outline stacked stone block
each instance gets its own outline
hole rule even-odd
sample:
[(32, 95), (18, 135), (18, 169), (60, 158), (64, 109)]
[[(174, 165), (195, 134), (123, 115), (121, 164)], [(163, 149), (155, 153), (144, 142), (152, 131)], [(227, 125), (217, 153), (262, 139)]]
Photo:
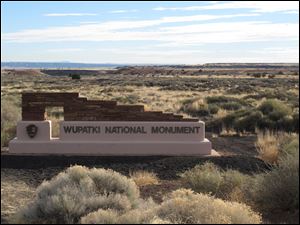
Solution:
[(192, 121), (198, 121), (198, 119), (190, 118), (185, 118), (181, 115), (177, 115), (170, 113), (164, 113), (160, 111), (144, 111), (144, 105), (118, 105), (116, 101), (91, 100), (87, 100), (87, 98), (79, 97), (79, 93), (22, 93), (22, 121), (41, 121), (45, 120), (45, 108), (50, 106), (55, 107), (64, 107), (64, 120), (67, 121), (185, 121), (183, 122)]

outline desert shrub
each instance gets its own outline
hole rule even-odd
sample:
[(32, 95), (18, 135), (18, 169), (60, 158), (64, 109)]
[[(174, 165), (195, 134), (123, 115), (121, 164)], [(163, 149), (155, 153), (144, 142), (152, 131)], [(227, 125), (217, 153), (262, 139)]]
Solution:
[(161, 219), (169, 221), (173, 223), (188, 224), (217, 224), (226, 223), (233, 224), (237, 223), (238, 224), (251, 223), (255, 224), (261, 222), (261, 216), (251, 210), (251, 208), (243, 204), (232, 202), (224, 201), (220, 199), (216, 199), (212, 196), (201, 194), (196, 194), (190, 190), (181, 189), (176, 191), (175, 191), (165, 198), (163, 202), (160, 206), (158, 210), (157, 214)]
[(226, 96), (208, 96), (207, 98), (206, 96), (206, 101), (208, 104), (219, 103), (230, 102), (235, 101), (238, 99)]
[(262, 77), (262, 74), (260, 73), (253, 73), (253, 75), (252, 73), (253, 77), (258, 78)]
[(210, 104), (209, 106), (208, 104), (209, 113), (215, 115), (213, 114), (217, 114), (220, 108), (220, 107), (215, 104)]
[(205, 98), (206, 102), (209, 104), (216, 104), (218, 105), (226, 103), (239, 103), (241, 105), (245, 105), (246, 107), (247, 103), (244, 99), (242, 99), (233, 97), (222, 95), (217, 95), (215, 96), (209, 96)]
[[(249, 181), (250, 176), (245, 175), (237, 171), (233, 170), (222, 170), (216, 166), (212, 163), (209, 162), (202, 165), (198, 165), (191, 169), (181, 174), (183, 181), (193, 190), (199, 193), (202, 193), (214, 195), (216, 197), (224, 199), (231, 200), (231, 197), (234, 193), (243, 189), (243, 185)], [(237, 200), (242, 200), (240, 199), (234, 199)]]
[(219, 168), (212, 163), (209, 162), (202, 165), (198, 165), (195, 167), (181, 174), (181, 176), (184, 182), (186, 182), (189, 186), (193, 190), (199, 193), (213, 194), (213, 195), (217, 194), (223, 178), (222, 179), (222, 174)]
[(190, 190), (181, 189), (173, 192), (164, 198), (164, 200), (160, 205), (148, 204), (137, 209), (134, 209), (124, 212), (117, 211), (113, 209), (100, 209), (81, 218), (81, 223), (86, 224), (198, 224), (207, 223), (212, 224), (217, 223), (261, 223), (261, 216), (252, 211), (250, 207), (240, 203), (224, 201), (220, 199), (216, 199), (212, 196), (201, 194), (196, 194)]
[(234, 112), (233, 112), (227, 115), (223, 118), (222, 117), (222, 121), (223, 123), (225, 128), (227, 129), (232, 128), (235, 121), (239, 118), (245, 117), (249, 115), (250, 113), (249, 111), (245, 110), (239, 110)]
[(275, 99), (270, 99), (265, 101), (259, 106), (258, 110), (259, 109), (264, 115), (268, 115), (272, 120), (277, 120), (287, 115), (290, 115), (292, 111), (292, 109), (288, 106), (282, 102)]
[(253, 186), (252, 198), (257, 206), (262, 210), (271, 211), (278, 211), (276, 210), (286, 211), (299, 210), (299, 146), (298, 146), (296, 156), (289, 154), (287, 154), (279, 159), (279, 163), (274, 165), (272, 169), (268, 172), (261, 174), (256, 177), (256, 182)]
[(222, 181), (219, 188), (218, 193), (218, 197), (229, 200), (236, 201), (240, 201), (240, 202), (244, 201), (242, 192), (244, 192), (244, 188), (252, 181), (252, 177), (239, 172), (240, 171), (228, 169), (230, 170), (223, 171), (222, 174)]
[(81, 76), (78, 74), (69, 74), (69, 77), (73, 78), (71, 79), (73, 80), (77, 80), (81, 79)]
[(259, 129), (284, 130), (282, 131), (292, 132), (296, 131), (297, 127), (294, 123), (297, 118), (294, 118), (292, 114), (292, 108), (279, 100), (270, 99), (265, 101), (257, 108), (263, 113), (263, 117), (257, 124)]
[(210, 112), (207, 104), (203, 103), (201, 100), (197, 99), (188, 99), (184, 101), (183, 101), (182, 105), (179, 111), (187, 113), (192, 116), (198, 117), (203, 116), (208, 116)]
[(16, 127), (17, 123), (21, 118), (21, 109), (20, 105), (19, 100), (16, 96), (11, 96), (1, 99), (1, 146), (7, 146), (9, 141), (15, 137), (16, 135)]
[(105, 209), (107, 210), (99, 209), (98, 211), (90, 213), (87, 215), (81, 218), (80, 223), (83, 224), (156, 224), (158, 223), (169, 224), (170, 222), (159, 219), (156, 215), (156, 204), (151, 201), (150, 201), (145, 204), (140, 205), (138, 209), (134, 209), (124, 212), (117, 211), (113, 209)]
[(257, 128), (257, 123), (262, 119), (262, 115), (261, 113), (257, 111), (253, 111), (243, 117), (236, 118), (234, 122), (233, 123), (233, 128), (238, 132), (242, 132), (246, 131), (251, 132), (255, 132), (256, 126)]
[[(279, 138), (285, 143), (280, 145), (277, 161), (276, 163), (272, 164), (271, 169), (267, 171), (254, 176), (251, 183), (248, 183), (244, 193), (245, 193), (244, 197), (248, 203), (261, 211), (290, 211), (299, 210), (299, 137), (294, 135), (282, 135), (283, 138)], [(288, 140), (290, 141), (283, 141)]]
[(49, 181), (45, 181), (37, 188), (37, 196), (33, 202), (18, 213), (16, 217), (16, 222), (31, 223), (77, 223), (83, 216), (101, 209), (105, 210), (110, 209), (122, 212), (134, 209), (139, 204), (139, 191), (135, 183), (131, 180), (111, 170), (97, 169), (90, 169), (80, 166), (74, 166), (61, 173)]
[(258, 128), (261, 130), (267, 130), (280, 131), (295, 132), (299, 131), (298, 125), (299, 115), (296, 111), (293, 115), (292, 112), (292, 108), (279, 100), (270, 99), (265, 101), (260, 105), (256, 108), (246, 108), (235, 111), (229, 114), (222, 118), (222, 122), (225, 128), (228, 130), (232, 128), (237, 132), (255, 132), (256, 128)]
[(144, 171), (135, 171), (130, 173), (130, 177), (139, 187), (141, 186), (152, 185), (159, 184), (159, 181), (155, 173)]
[(299, 136), (294, 136), (290, 135), (290, 138), (288, 138), (290, 141), (282, 146), (282, 150), (279, 155), (280, 158), (285, 156), (286, 155), (290, 155), (296, 157), (299, 151)]
[(229, 110), (238, 110), (242, 108), (242, 105), (238, 102), (228, 102), (220, 104), (220, 106), (222, 109)]
[(292, 114), (294, 127), (293, 131), (299, 133), (299, 110), (298, 112), (294, 112), (293, 116)]
[(208, 116), (212, 115), (217, 114), (220, 109), (229, 110), (238, 110), (242, 108), (243, 106), (247, 106), (248, 104), (246, 100), (225, 96), (209, 96), (204, 99), (206, 100), (198, 99), (188, 99), (182, 102), (182, 105), (180, 109), (181, 112), (184, 112), (196, 117), (203, 116)]
[(223, 122), (221, 118), (216, 118), (218, 119), (214, 119), (207, 122), (206, 125), (205, 129), (208, 131), (216, 133), (220, 133), (222, 131), (223, 127)]

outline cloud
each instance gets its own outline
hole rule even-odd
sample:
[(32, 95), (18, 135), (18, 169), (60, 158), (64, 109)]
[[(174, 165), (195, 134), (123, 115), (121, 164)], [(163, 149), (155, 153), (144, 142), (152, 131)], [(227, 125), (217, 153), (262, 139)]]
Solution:
[[(132, 30), (135, 29), (150, 27), (156, 26), (169, 23), (186, 22), (207, 21), (217, 19), (240, 17), (256, 16), (258, 14), (233, 14), (231, 15), (203, 15), (183, 16), (163, 17), (159, 19), (151, 20), (110, 21), (99, 23), (81, 24), (78, 26), (70, 26), (52, 27), (41, 29), (29, 29), (27, 30), (9, 33), (3, 33), (1, 36), (1, 40), (9, 42), (37, 42), (60, 41), (79, 41), (90, 40), (101, 41), (109, 39), (114, 40), (120, 40), (123, 38), (126, 40), (134, 39), (132, 40), (139, 40), (140, 37), (142, 40), (153, 39), (161, 39), (157, 36), (164, 34), (160, 31), (144, 32)], [(137, 33), (137, 37), (133, 36)], [(154, 38), (155, 35), (158, 38)]]
[(66, 52), (78, 52), (83, 50), (84, 49), (76, 48), (63, 48), (59, 49), (49, 49), (46, 51), (51, 52), (59, 53), (61, 52), (65, 53)]
[(44, 16), (51, 17), (59, 17), (74, 16), (95, 16), (98, 14), (92, 13), (47, 13), (49, 14), (44, 14)]
[(194, 21), (211, 19), (211, 16), (199, 15), (201, 16), (183, 17), (165, 17), (158, 20), (132, 21), (116, 21), (93, 24), (84, 24), (77, 26), (54, 27), (43, 29), (26, 30), (12, 33), (5, 33), (1, 35), (2, 41), (9, 42), (25, 43), (46, 42), (77, 41), (93, 41), (97, 42), (106, 41), (155, 41), (177, 45), (195, 45), (207, 43), (226, 43), (249, 42), (281, 40), (299, 40), (299, 27), (298, 23), (273, 23), (261, 21), (225, 22), (215, 22), (187, 25), (163, 26), (145, 30), (134, 30), (137, 28), (143, 28), (145, 27), (182, 21)]
[(234, 1), (232, 2), (211, 2), (212, 4), (202, 6), (198, 6), (176, 7), (159, 7), (153, 8), (153, 10), (158, 11), (164, 11), (168, 10), (175, 11), (186, 11), (205, 10), (209, 10), (232, 9), (249, 9), (253, 12), (264, 13), (283, 12), (294, 11), (299, 11), (299, 2), (297, 1)]
[(125, 13), (138, 12), (138, 10), (136, 9), (133, 9), (129, 10), (117, 10), (109, 11), (109, 13), (117, 14), (118, 13)]

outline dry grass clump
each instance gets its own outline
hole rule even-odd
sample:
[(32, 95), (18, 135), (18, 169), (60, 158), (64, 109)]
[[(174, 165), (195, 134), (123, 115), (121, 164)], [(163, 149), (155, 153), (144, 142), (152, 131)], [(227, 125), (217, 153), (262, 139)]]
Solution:
[(159, 184), (159, 180), (156, 175), (152, 172), (144, 171), (135, 171), (130, 173), (130, 178), (133, 179), (137, 186), (142, 187), (140, 186), (155, 185)]
[[(277, 132), (277, 133), (269, 131), (265, 131), (267, 132), (258, 132), (257, 139), (256, 143), (255, 143), (258, 153), (258, 157), (268, 163), (271, 164), (277, 163), (281, 155), (286, 154), (285, 152), (287, 151), (291, 154), (297, 143), (299, 147), (299, 141), (295, 138), (293, 134), (289, 134), (282, 132)], [(284, 146), (287, 145), (286, 147)]]
[(238, 136), (242, 135), (238, 133), (232, 128), (224, 128), (224, 126), (222, 126), (222, 129), (219, 135), (223, 137), (230, 137), (240, 135)]
[(179, 108), (179, 112), (183, 112), (195, 117), (208, 116), (210, 113), (208, 106), (204, 101), (203, 99), (199, 98), (190, 98), (185, 100), (184, 100), (180, 109)]
[(228, 115), (229, 113), (229, 111), (224, 109), (219, 109), (217, 113), (214, 115), (214, 119), (221, 119)]
[(133, 181), (118, 173), (111, 170), (99, 169), (91, 169), (81, 166), (74, 166), (61, 173), (49, 181), (44, 181), (37, 190), (37, 195), (34, 201), (29, 205), (17, 213), (13, 222), (20, 223), (78, 223), (81, 217), (85, 216), (100, 209), (112, 209), (118, 211), (127, 211), (136, 207), (139, 203), (139, 190)]
[(188, 224), (223, 224), (221, 223), (230, 224), (242, 224), (249, 223), (256, 224), (261, 223), (261, 216), (253, 211), (249, 207), (244, 204), (233, 202), (224, 201), (220, 199), (217, 199), (211, 196), (202, 194), (196, 194), (190, 190), (182, 189), (173, 192), (170, 196), (166, 197), (161, 205), (158, 210), (158, 216), (173, 223)]
[(257, 156), (261, 159), (268, 163), (272, 163), (270, 164), (277, 162), (279, 153), (280, 141), (280, 140), (277, 135), (269, 131), (265, 133), (258, 133), (257, 138), (257, 140), (255, 144), (259, 155)]

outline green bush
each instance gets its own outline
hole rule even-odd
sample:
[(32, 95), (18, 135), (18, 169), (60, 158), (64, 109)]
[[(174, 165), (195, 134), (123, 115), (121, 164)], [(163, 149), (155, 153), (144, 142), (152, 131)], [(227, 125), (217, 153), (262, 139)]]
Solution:
[(263, 102), (258, 108), (264, 115), (262, 119), (260, 120), (258, 124), (258, 128), (264, 130), (268, 129), (275, 130), (281, 130), (289, 132), (293, 132), (297, 131), (297, 126), (299, 126), (294, 123), (297, 122), (297, 115), (293, 116), (292, 112), (292, 108), (287, 105), (284, 103), (278, 100), (271, 99)]
[(299, 210), (299, 145), (293, 150), (296, 155), (291, 154), (287, 154), (279, 159), (279, 163), (273, 166), (273, 168), (267, 173), (258, 175), (255, 180), (256, 180), (255, 185), (252, 186), (252, 198), (257, 206), (262, 210), (267, 211), (288, 211)]
[(222, 119), (222, 121), (226, 129), (228, 129), (233, 127), (233, 125), (238, 118), (242, 118), (248, 116), (250, 113), (250, 111), (246, 110), (239, 110), (229, 114)]
[(207, 98), (206, 96), (206, 102), (209, 104), (218, 103), (222, 103), (236, 101), (238, 100), (235, 98), (224, 96), (208, 96)]
[(269, 116), (271, 120), (277, 120), (292, 113), (292, 109), (288, 106), (282, 102), (274, 99), (270, 99), (265, 101), (257, 108), (265, 115)]
[(280, 101), (271, 99), (273, 100), (265, 100), (259, 107), (255, 108), (246, 108), (233, 112), (222, 118), (222, 122), (225, 128), (228, 129), (233, 128), (237, 132), (255, 132), (256, 128), (263, 130), (283, 131), (290, 132), (299, 132), (299, 127), (298, 123), (299, 119), (299, 113), (295, 112), (292, 115), (292, 108)]
[(78, 80), (82, 78), (81, 77), (79, 74), (70, 74), (69, 77), (70, 77), (74, 80)]
[(198, 165), (191, 169), (181, 174), (183, 181), (193, 190), (199, 193), (202, 193), (214, 195), (216, 197), (224, 199), (231, 200), (232, 193), (238, 190), (242, 190), (245, 183), (247, 183), (250, 177), (239, 172), (234, 170), (228, 170), (224, 171), (219, 168), (212, 163), (209, 162), (202, 165)]
[(242, 201), (243, 196), (234, 196), (236, 192), (242, 191), (242, 193), (244, 188), (247, 184), (251, 183), (252, 178), (250, 176), (243, 174), (236, 170), (232, 170), (230, 169), (222, 172), (222, 181), (218, 191), (218, 197), (223, 198), (221, 199), (233, 200), (238, 201), (236, 200)]
[(299, 136), (295, 136), (297, 137), (289, 138), (290, 140), (289, 142), (284, 144), (282, 147), (282, 151), (279, 153), (281, 153), (280, 156), (283, 155), (283, 157), (286, 155), (291, 155), (295, 157), (297, 157), (297, 155), (299, 152)]
[(268, 171), (253, 176), (250, 182), (245, 182), (242, 188), (244, 195), (244, 201), (263, 212), (279, 212), (286, 211), (293, 212), (299, 210), (299, 136), (291, 135), (285, 135), (283, 139), (284, 143), (280, 145), (278, 162), (272, 165)]
[(220, 104), (220, 106), (222, 109), (229, 110), (238, 110), (242, 108), (242, 105), (238, 102), (228, 102)]
[(223, 123), (222, 118), (217, 118), (219, 119), (214, 119), (210, 121), (207, 121), (205, 129), (208, 131), (216, 133), (221, 133), (223, 128)]
[(218, 108), (220, 107), (215, 104), (210, 104), (209, 106), (208, 104), (208, 109), (210, 114), (217, 114), (220, 108)]
[(209, 162), (202, 165), (198, 165), (192, 169), (185, 172), (181, 175), (182, 178), (184, 182), (186, 182), (189, 186), (193, 190), (199, 193), (202, 193), (216, 195), (223, 179), (222, 174), (218, 167), (214, 165), (215, 164)]
[(294, 128), (293, 131), (299, 133), (299, 112), (300, 111), (296, 112), (292, 115), (293, 119)]
[(21, 120), (21, 109), (20, 105), (19, 100), (16, 96), (9, 96), (2, 99), (1, 100), (1, 146), (8, 146), (8, 142), (16, 136), (16, 126), (18, 121)]
[(242, 132), (246, 131), (251, 132), (255, 132), (256, 126), (257, 128), (257, 123), (263, 118), (262, 113), (257, 111), (252, 111), (254, 112), (251, 112), (245, 116), (244, 117), (236, 118), (234, 122), (233, 123), (233, 128), (238, 132)]
[(134, 182), (114, 171), (101, 169), (90, 169), (80, 166), (74, 166), (61, 173), (49, 181), (45, 181), (39, 186), (35, 200), (29, 205), (23, 209), (17, 214), (15, 222), (30, 223), (78, 223), (81, 217), (101, 209), (105, 210), (110, 209), (122, 212), (136, 208), (139, 202), (139, 191)]

